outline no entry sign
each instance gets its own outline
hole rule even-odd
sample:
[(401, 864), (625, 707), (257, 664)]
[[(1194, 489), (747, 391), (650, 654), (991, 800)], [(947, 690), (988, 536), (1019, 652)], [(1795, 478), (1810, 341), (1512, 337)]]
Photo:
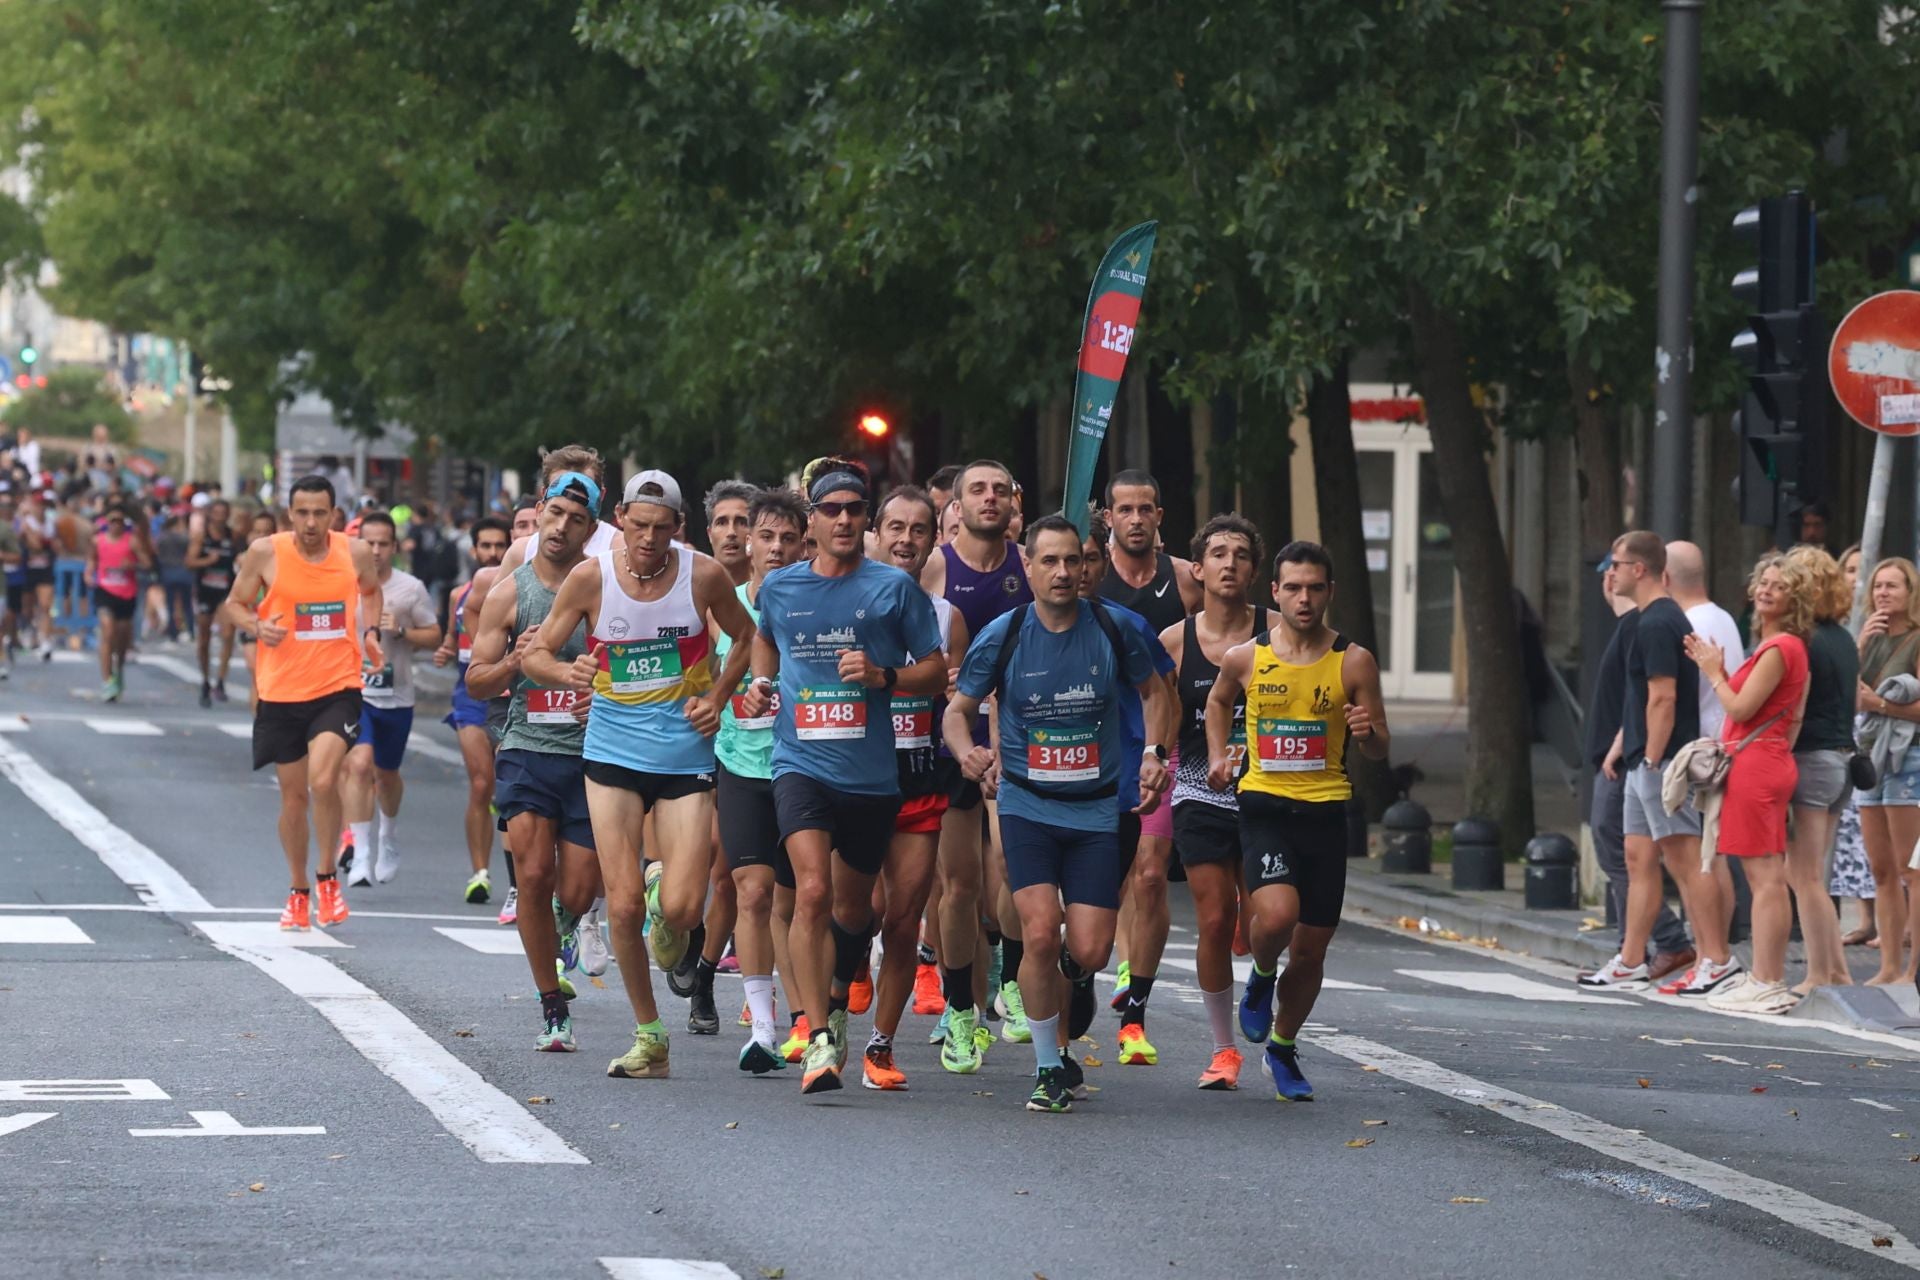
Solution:
[(1910, 436), (1920, 433), (1920, 290), (1894, 290), (1875, 295), (1854, 307), (1835, 330), (1829, 353), (1829, 374), (1835, 396), (1848, 415), (1870, 430), (1893, 436)]

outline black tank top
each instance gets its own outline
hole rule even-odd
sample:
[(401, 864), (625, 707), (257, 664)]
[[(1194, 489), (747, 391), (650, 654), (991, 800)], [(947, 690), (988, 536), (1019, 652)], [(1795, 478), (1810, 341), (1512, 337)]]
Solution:
[(197, 570), (196, 575), (199, 585), (211, 590), (224, 590), (231, 587), (237, 551), (236, 540), (229, 535), (219, 538), (203, 537), (202, 546), (203, 553), (212, 553), (217, 557), (212, 563)]
[(1188, 616), (1178, 584), (1175, 580), (1172, 558), (1164, 550), (1156, 553), (1155, 573), (1149, 583), (1139, 588), (1131, 587), (1110, 567), (1097, 592), (1102, 598), (1132, 610), (1146, 619), (1156, 634), (1176, 624)]
[[(1181, 716), (1178, 737), (1179, 757), (1173, 797), (1174, 801), (1197, 800), (1227, 808), (1236, 808), (1234, 792), (1214, 792), (1207, 786), (1208, 754), (1205, 726), (1205, 709), (1220, 668), (1207, 658), (1197, 636), (1196, 617), (1190, 616), (1185, 619), (1181, 662), (1176, 677), (1181, 706)], [(1268, 609), (1263, 605), (1254, 606), (1253, 637), (1266, 631)], [(1234, 706), (1234, 724), (1239, 727), (1244, 721), (1245, 701), (1244, 692)]]

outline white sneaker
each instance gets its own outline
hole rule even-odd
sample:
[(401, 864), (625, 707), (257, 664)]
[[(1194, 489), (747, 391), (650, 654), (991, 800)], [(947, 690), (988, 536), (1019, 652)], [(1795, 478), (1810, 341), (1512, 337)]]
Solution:
[(347, 887), (369, 886), (374, 882), (373, 859), (356, 855), (347, 874)]
[(374, 871), (374, 876), (381, 884), (391, 882), (397, 873), (399, 859), (397, 850), (392, 843), (383, 838), (378, 841), (378, 856)]
[(498, 922), (502, 925), (514, 925), (517, 921), (517, 887), (510, 885), (498, 915)]
[(1735, 981), (1726, 984), (1706, 998), (1709, 1007), (1724, 1011), (1766, 1014), (1779, 1014), (1791, 1009), (1798, 1001), (1783, 981), (1775, 983), (1763, 983), (1747, 973)]
[(1745, 972), (1742, 964), (1737, 956), (1730, 955), (1728, 962), (1717, 965), (1709, 959), (1702, 957), (1696, 964), (1690, 975), (1690, 980), (1677, 994), (1683, 997), (1707, 997)]
[(601, 929), (598, 908), (591, 908), (581, 916), (577, 925), (577, 957), (579, 966), (590, 977), (597, 977), (605, 974), (611, 962), (609, 951)]
[(1626, 966), (1618, 952), (1608, 963), (1593, 973), (1581, 975), (1577, 980), (1579, 986), (1625, 990), (1643, 990), (1648, 984), (1648, 966), (1644, 961), (1636, 966)]

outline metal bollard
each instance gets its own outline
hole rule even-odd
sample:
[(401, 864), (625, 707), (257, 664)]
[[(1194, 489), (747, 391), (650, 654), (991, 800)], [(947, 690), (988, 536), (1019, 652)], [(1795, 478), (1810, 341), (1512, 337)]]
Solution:
[(1565, 910), (1578, 908), (1577, 851), (1573, 842), (1564, 835), (1548, 832), (1536, 836), (1526, 847), (1525, 907), (1536, 910)]
[(1424, 874), (1431, 872), (1431, 816), (1423, 806), (1409, 799), (1402, 799), (1388, 808), (1382, 818), (1383, 834), (1382, 869), (1386, 872)]
[(1452, 887), (1457, 890), (1496, 890), (1505, 888), (1504, 868), (1498, 826), (1490, 820), (1468, 817), (1455, 824), (1452, 830), (1453, 842), (1452, 859)]

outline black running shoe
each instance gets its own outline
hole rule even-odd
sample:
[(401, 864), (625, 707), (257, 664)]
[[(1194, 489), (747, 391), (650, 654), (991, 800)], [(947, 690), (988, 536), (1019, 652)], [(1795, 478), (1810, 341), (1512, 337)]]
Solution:
[(717, 1035), (719, 1030), (719, 1018), (711, 986), (697, 984), (691, 994), (688, 1021), (688, 1032), (697, 1035)]
[(1068, 1113), (1072, 1110), (1072, 1096), (1066, 1082), (1064, 1068), (1055, 1067), (1039, 1069), (1035, 1085), (1026, 1103), (1026, 1109), (1035, 1112)]

